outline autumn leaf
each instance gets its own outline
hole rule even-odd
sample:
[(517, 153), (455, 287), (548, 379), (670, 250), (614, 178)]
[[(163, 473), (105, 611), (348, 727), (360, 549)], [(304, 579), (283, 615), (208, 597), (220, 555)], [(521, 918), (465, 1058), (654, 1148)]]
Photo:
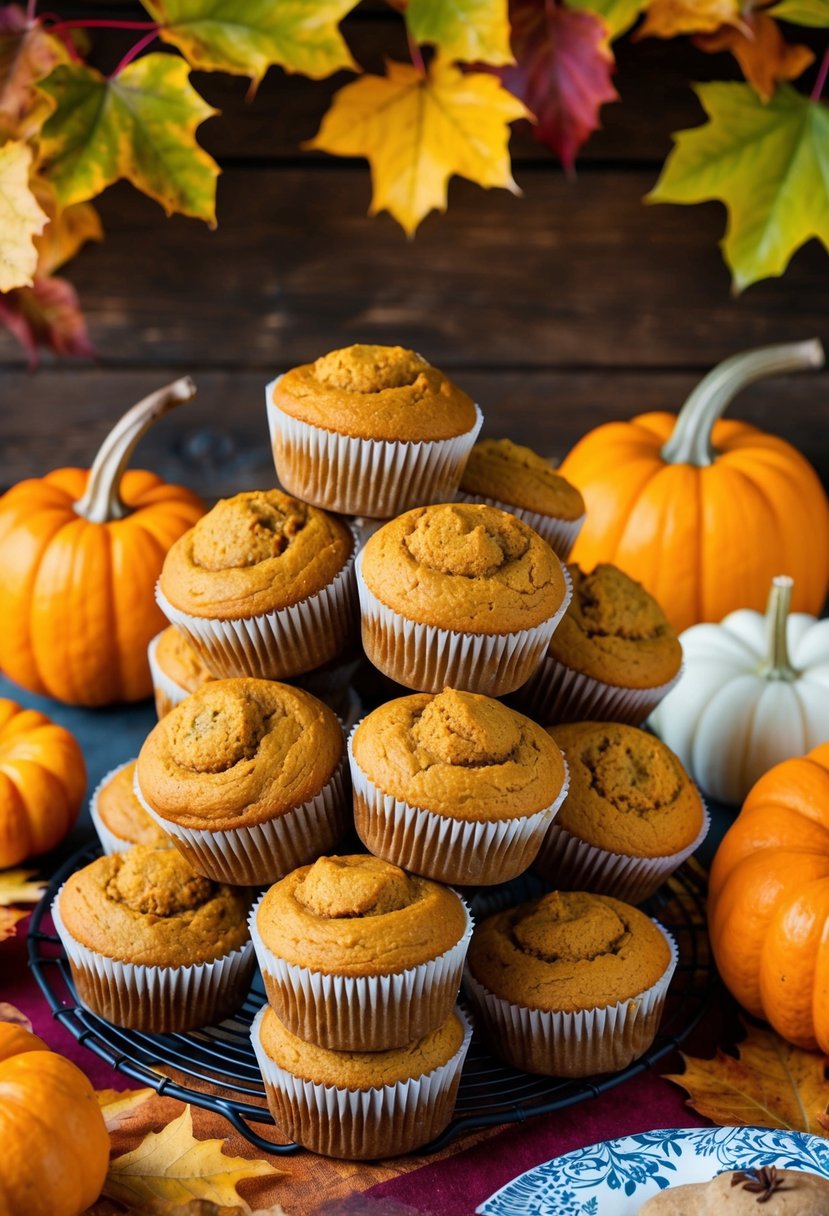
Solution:
[(572, 9), (593, 12), (602, 19), (609, 38), (614, 41), (632, 27), (645, 7), (648, 0), (569, 0), (568, 7)]
[(60, 63), (68, 62), (69, 57), (65, 47), (59, 38), (48, 33), (40, 22), (29, 21), (24, 10), (17, 5), (8, 5), (0, 10), (0, 135), (17, 137), (26, 140), (35, 135), (52, 109), (52, 104), (35, 90), (35, 84)]
[(810, 27), (819, 28), (829, 27), (829, 0), (783, 0), (768, 11), (772, 16), (794, 24)]
[(0, 906), (6, 906), (23, 903), (38, 903), (47, 884), (42, 880), (30, 881), (36, 875), (36, 870), (14, 869), (0, 870)]
[(0, 942), (14, 936), (16, 932), (16, 924), (30, 913), (26, 910), (11, 908), (0, 907)]
[(220, 169), (196, 141), (195, 132), (200, 123), (215, 113), (190, 85), (188, 63), (173, 54), (148, 54), (127, 65), (116, 77), (108, 79), (84, 64), (60, 65), (38, 87), (54, 100), (56, 109), (42, 129), (43, 174), (51, 182), (63, 207), (90, 199), (123, 176), (162, 205), (168, 214), (177, 211), (215, 224), (215, 181)]
[(127, 1205), (137, 1206), (140, 1211), (154, 1211), (159, 1204), (185, 1204), (194, 1199), (202, 1199), (220, 1205), (233, 1206), (241, 1202), (235, 1184), (248, 1178), (284, 1174), (264, 1161), (225, 1156), (221, 1151), (224, 1141), (218, 1139), (196, 1140), (193, 1135), (191, 1108), (187, 1106), (181, 1115), (157, 1133), (150, 1132), (135, 1149), (112, 1160), (103, 1190), (105, 1194)]
[[(11, 1003), (5, 1002), (0, 1002), (0, 1022), (10, 1023), (18, 1025), (31, 1032), (33, 1028), (31, 1021), (24, 1013)], [(2, 940), (2, 926), (0, 923), (0, 940)], [(27, 915), (24, 911), (21, 916)]]
[(61, 210), (51, 210), (47, 203), (44, 208), (51, 217), (42, 235), (34, 240), (38, 251), (37, 276), (48, 276), (74, 257), (83, 245), (91, 240), (99, 241), (103, 239), (103, 230), (100, 218), (94, 207), (88, 203), (77, 203)]
[(695, 45), (707, 52), (730, 51), (737, 59), (745, 77), (766, 102), (773, 95), (777, 82), (797, 79), (814, 60), (814, 53), (806, 46), (789, 44), (784, 38), (778, 24), (767, 14), (758, 11), (746, 16), (747, 31), (732, 25), (723, 26), (713, 33), (696, 36)]
[(109, 1089), (94, 1091), (104, 1118), (107, 1130), (111, 1133), (127, 1119), (141, 1106), (157, 1092), (153, 1089), (148, 1087), (129, 1091), (120, 1091)]
[(787, 85), (780, 86), (771, 101), (764, 104), (748, 84), (715, 82), (694, 87), (710, 120), (702, 126), (675, 134), (675, 146), (648, 201), (687, 204), (720, 199), (727, 206), (728, 222), (723, 248), (737, 292), (761, 278), (782, 275), (793, 253), (813, 236), (829, 244), (829, 107), (812, 101)]
[(605, 102), (617, 100), (618, 96), (611, 83), (613, 60), (605, 45), (605, 31), (599, 18), (592, 13), (570, 11), (559, 5), (540, 5), (534, 0), (514, 0), (510, 7), (516, 67), (502, 68), (499, 74), (505, 87), (524, 102), (536, 118), (535, 136), (558, 154), (566, 170), (571, 170), (578, 150), (599, 124), (599, 108)]
[(726, 23), (742, 26), (740, 0), (648, 0), (645, 21), (636, 34), (637, 38), (652, 36), (670, 38), (684, 34), (713, 32)]
[(407, 28), (415, 44), (433, 44), (444, 58), (464, 62), (478, 62), (495, 65), (511, 63), (514, 59), (510, 47), (510, 23), (508, 15), (508, 0), (409, 0), (405, 10)]
[(39, 347), (44, 347), (61, 356), (93, 357), (96, 352), (87, 332), (86, 325), (74, 287), (62, 277), (36, 277), (33, 286), (20, 288), (0, 296), (0, 323), (8, 329), (28, 353), (30, 371), (37, 367), (37, 352)]
[(747, 1037), (739, 1046), (737, 1059), (719, 1050), (713, 1060), (703, 1060), (683, 1055), (686, 1068), (683, 1074), (666, 1076), (689, 1093), (688, 1105), (720, 1126), (753, 1126), (802, 1131), (818, 1135), (825, 1135), (819, 1116), (829, 1104), (829, 1083), (825, 1076), (827, 1061), (825, 1057), (790, 1045), (774, 1032), (746, 1024)]
[(24, 142), (11, 141), (0, 147), (0, 293), (32, 283), (37, 261), (37, 251), (33, 239), (42, 232), (48, 218), (39, 205), (29, 185), (29, 177), (32, 164), (32, 151)]
[(194, 68), (211, 71), (218, 70), (250, 77), (258, 84), (272, 63), (318, 80), (342, 69), (359, 71), (338, 28), (339, 22), (355, 6), (356, 0), (247, 0), (242, 4), (237, 0), (145, 0), (144, 6), (161, 25), (160, 34), (163, 40), (177, 47)]
[(370, 215), (387, 209), (410, 236), (431, 209), (446, 209), (448, 179), (455, 173), (486, 187), (501, 187), (520, 193), (511, 175), (508, 151), (509, 122), (528, 115), (524, 105), (504, 89), (494, 76), (484, 73), (465, 73), (437, 58), (424, 76), (413, 66), (389, 61), (387, 77), (368, 75), (338, 91), (316, 137), (307, 146), (342, 156), (365, 156), (370, 160), (373, 188)]

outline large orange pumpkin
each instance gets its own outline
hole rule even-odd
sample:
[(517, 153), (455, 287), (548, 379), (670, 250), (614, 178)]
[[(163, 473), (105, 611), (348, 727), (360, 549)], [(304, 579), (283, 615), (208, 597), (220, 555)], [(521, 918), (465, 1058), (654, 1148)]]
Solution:
[(16, 485), (0, 499), (0, 666), (10, 678), (29, 690), (73, 704), (94, 706), (148, 697), (152, 687), (146, 653), (149, 642), (167, 623), (154, 599), (154, 589), (167, 549), (202, 515), (204, 507), (193, 494), (146, 471), (124, 471), (137, 440), (161, 414), (195, 395), (193, 383), (186, 377), (144, 399), (120, 420), (101, 448), (91, 470), (66, 467)]
[(764, 348), (734, 357), (713, 370), (691, 394), (678, 417), (669, 413), (644, 413), (627, 422), (608, 423), (587, 434), (565, 458), (560, 471), (580, 489), (586, 501), (587, 517), (570, 557), (588, 570), (600, 562), (613, 562), (642, 583), (660, 602), (677, 631), (701, 621), (718, 621), (737, 608), (763, 609), (771, 578), (784, 573), (796, 581), (792, 609), (819, 614), (829, 586), (829, 502), (814, 469), (790, 444), (744, 423), (718, 420), (732, 397), (751, 381), (785, 370), (823, 365), (822, 347), (818, 341)]
[(716, 855), (710, 877), (709, 928), (714, 955), (722, 978), (736, 999), (751, 1013), (767, 1020), (785, 1039), (801, 1047), (829, 1052), (829, 746), (826, 742), (803, 757), (787, 760), (771, 769), (752, 788), (736, 820), (725, 836)]
[(4, 1146), (0, 1163), (0, 1216), (78, 1216), (98, 1199), (108, 1167), (110, 1141), (92, 1084), (74, 1064), (50, 1050), (39, 1038), (18, 1026), (6, 1023), (0, 1024), (0, 1142)]
[(66, 835), (76, 819), (86, 789), (86, 769), (81, 748), (72, 734), (37, 711), (24, 709), (12, 700), (0, 698), (0, 869), (14, 865), (34, 855), (46, 852), (55, 847)]

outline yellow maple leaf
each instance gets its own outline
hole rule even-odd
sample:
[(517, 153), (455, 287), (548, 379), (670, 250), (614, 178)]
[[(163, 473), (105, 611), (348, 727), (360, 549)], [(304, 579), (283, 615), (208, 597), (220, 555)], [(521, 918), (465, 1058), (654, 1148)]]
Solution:
[(829, 1103), (829, 1083), (825, 1076), (827, 1061), (821, 1054), (806, 1051), (789, 1044), (774, 1032), (746, 1024), (747, 1037), (738, 1047), (738, 1059), (719, 1050), (713, 1060), (703, 1060), (683, 1055), (686, 1069), (683, 1074), (666, 1076), (689, 1093), (688, 1105), (720, 1126), (753, 1126), (804, 1131), (816, 1135), (828, 1135), (820, 1118)]
[(193, 1135), (191, 1106), (186, 1106), (182, 1114), (157, 1133), (150, 1132), (135, 1149), (112, 1160), (103, 1190), (106, 1195), (126, 1205), (149, 1213), (164, 1205), (183, 1204), (199, 1199), (226, 1206), (242, 1205), (247, 1210), (236, 1189), (236, 1183), (248, 1178), (284, 1174), (264, 1161), (227, 1156), (221, 1152), (224, 1141), (217, 1139), (197, 1140)]
[[(40, 898), (47, 884), (43, 881), (29, 881), (37, 872), (33, 870), (15, 869), (0, 871), (0, 906), (24, 903), (36, 903)], [(0, 149), (0, 154), (4, 149)]]
[(48, 218), (39, 205), (29, 185), (29, 178), (32, 162), (32, 150), (21, 141), (11, 141), (0, 147), (0, 292), (32, 284), (37, 261), (37, 253), (33, 238), (42, 232)]
[(387, 209), (410, 237), (431, 209), (446, 210), (448, 179), (455, 173), (486, 187), (501, 187), (520, 194), (511, 174), (508, 147), (510, 122), (529, 115), (523, 104), (501, 86), (495, 76), (485, 73), (466, 73), (438, 58), (424, 75), (413, 66), (389, 61), (385, 78), (368, 74), (338, 91), (316, 137), (307, 145), (339, 156), (367, 156), (371, 167), (373, 190), (370, 215)]
[(507, 0), (452, 0), (451, 4), (443, 0), (408, 0), (405, 9), (405, 19), (411, 37), (418, 44), (428, 43), (434, 45), (445, 59), (492, 64), (505, 64), (514, 62), (510, 46), (510, 26)]
[(153, 1089), (148, 1087), (129, 1091), (119, 1091), (112, 1089), (95, 1091), (103, 1115), (107, 1130), (111, 1133), (137, 1109), (157, 1092)]
[(664, 38), (672, 38), (679, 35), (693, 33), (709, 33), (728, 23), (742, 28), (739, 0), (649, 0), (646, 9), (645, 21), (635, 37), (654, 36)]

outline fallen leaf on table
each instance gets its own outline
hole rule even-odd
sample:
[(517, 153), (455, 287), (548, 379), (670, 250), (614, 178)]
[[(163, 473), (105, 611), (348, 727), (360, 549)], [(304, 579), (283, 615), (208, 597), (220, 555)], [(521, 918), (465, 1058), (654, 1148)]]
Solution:
[(38, 872), (34, 870), (14, 869), (0, 871), (0, 906), (8, 906), (13, 904), (38, 902), (42, 895), (47, 883), (41, 880), (29, 881)]
[(492, 64), (511, 63), (513, 58), (510, 48), (510, 23), (508, 15), (508, 0), (454, 0), (451, 4), (444, 0), (408, 0), (404, 10), (408, 31), (416, 44), (433, 44), (442, 55), (451, 60)]
[(29, 355), (29, 367), (32, 371), (37, 365), (37, 350), (41, 346), (61, 356), (93, 357), (96, 352), (88, 334), (86, 324), (77, 295), (71, 283), (58, 276), (37, 276), (32, 287), (21, 287), (0, 297), (0, 323), (8, 329)]
[(0, 1022), (11, 1023), (19, 1025), (31, 1032), (34, 1030), (31, 1022), (25, 1014), (15, 1006), (7, 1002), (0, 1002)]
[(35, 134), (50, 111), (52, 106), (35, 89), (35, 83), (49, 73), (58, 63), (69, 61), (69, 53), (59, 37), (49, 33), (41, 22), (30, 20), (22, 7), (12, 4), (0, 9), (0, 137), (12, 136), (27, 140)]
[(15, 927), (18, 922), (30, 913), (26, 910), (11, 908), (0, 907), (0, 942), (15, 935)]
[(645, 22), (636, 33), (636, 38), (651, 36), (669, 38), (684, 34), (712, 32), (724, 24), (741, 24), (741, 6), (739, 0), (649, 0), (646, 6)]
[(764, 12), (754, 12), (746, 18), (747, 31), (729, 24), (712, 33), (698, 35), (694, 41), (699, 48), (710, 53), (730, 51), (737, 60), (746, 79), (766, 102), (772, 96), (779, 81), (797, 79), (814, 60), (814, 54), (807, 46), (787, 43), (778, 24)]
[[(54, 201), (40, 201), (50, 216), (50, 221), (42, 235), (35, 240), (38, 251), (37, 277), (48, 276), (73, 257), (88, 240), (103, 240), (103, 229), (97, 211), (90, 203), (77, 203), (59, 211)], [(39, 183), (35, 182), (35, 190), (37, 194)]]
[(803, 1131), (817, 1135), (826, 1135), (826, 1126), (821, 1117), (829, 1104), (829, 1082), (826, 1078), (827, 1058), (820, 1054), (803, 1050), (789, 1044), (773, 1031), (746, 1024), (747, 1038), (737, 1046), (738, 1059), (719, 1050), (713, 1059), (704, 1060), (682, 1055), (686, 1068), (684, 1074), (665, 1077), (688, 1091), (688, 1105), (720, 1126), (739, 1125)]
[(43, 230), (49, 218), (39, 205), (29, 185), (29, 177), (32, 164), (32, 149), (21, 141), (9, 141), (0, 148), (0, 291), (6, 291), (32, 283), (37, 263), (37, 250), (33, 241)]
[(817, 28), (829, 27), (829, 0), (782, 0), (770, 10), (771, 15), (795, 24)]
[(156, 1094), (154, 1089), (149, 1087), (128, 1091), (119, 1091), (112, 1089), (95, 1091), (105, 1122), (108, 1132), (112, 1132), (139, 1107)]

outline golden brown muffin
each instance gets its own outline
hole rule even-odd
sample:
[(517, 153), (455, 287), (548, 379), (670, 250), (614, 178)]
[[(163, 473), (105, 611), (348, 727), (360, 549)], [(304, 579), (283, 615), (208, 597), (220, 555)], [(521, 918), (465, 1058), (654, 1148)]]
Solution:
[(170, 626), (158, 636), (155, 651), (156, 662), (164, 674), (187, 693), (193, 693), (209, 681), (215, 678), (202, 661), (199, 655), (182, 632), (174, 626)]
[(141, 805), (134, 792), (135, 760), (117, 769), (97, 792), (96, 810), (104, 826), (118, 839), (133, 844), (160, 847), (168, 847), (170, 843), (168, 836), (156, 823)]
[(287, 415), (318, 427), (357, 438), (411, 442), (441, 440), (462, 435), (477, 424), (474, 402), (442, 373), (415, 352), (398, 347), (355, 345), (330, 353), (286, 373), (276, 382), (271, 399)]
[(639, 1216), (722, 1216), (756, 1216), (761, 1210), (764, 1216), (825, 1216), (829, 1209), (829, 1179), (810, 1173), (773, 1167), (721, 1173), (709, 1182), (670, 1187), (649, 1199), (639, 1210)]
[(508, 439), (488, 439), (476, 443), (472, 450), (461, 479), (460, 490), (468, 494), (499, 500), (503, 503), (560, 519), (574, 521), (585, 514), (585, 505), (581, 493), (544, 459), (529, 448), (515, 443)]

